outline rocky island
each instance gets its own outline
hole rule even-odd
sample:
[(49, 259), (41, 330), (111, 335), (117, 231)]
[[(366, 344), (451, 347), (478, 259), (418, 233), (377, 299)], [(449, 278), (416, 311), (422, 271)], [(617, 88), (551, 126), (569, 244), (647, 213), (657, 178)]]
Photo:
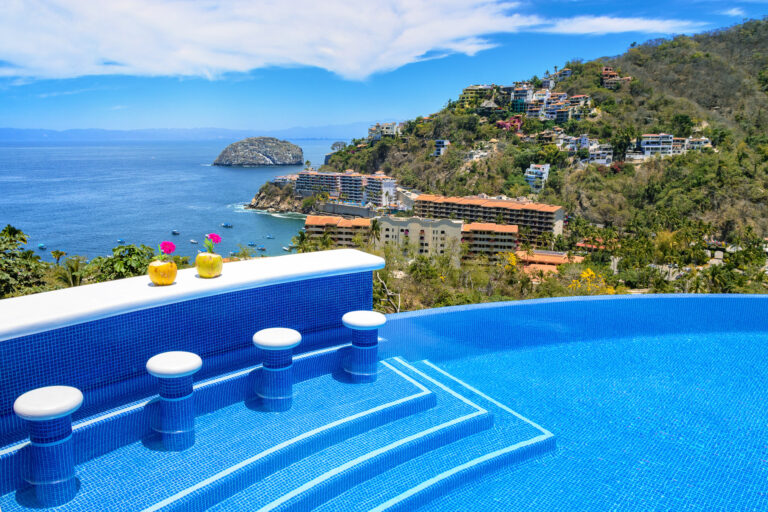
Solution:
[(266, 166), (303, 165), (303, 149), (289, 142), (270, 137), (251, 137), (231, 144), (225, 148), (212, 164), (216, 166), (241, 166), (245, 167)]

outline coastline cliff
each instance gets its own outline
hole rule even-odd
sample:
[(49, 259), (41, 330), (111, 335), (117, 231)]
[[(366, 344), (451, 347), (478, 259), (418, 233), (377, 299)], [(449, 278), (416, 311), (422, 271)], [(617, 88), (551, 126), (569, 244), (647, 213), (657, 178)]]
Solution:
[(307, 214), (313, 212), (314, 201), (305, 199), (295, 198), (293, 189), (290, 185), (282, 187), (269, 183), (265, 183), (261, 188), (249, 204), (245, 205), (245, 208), (272, 212), (285, 213), (300, 213)]
[(268, 166), (303, 165), (303, 150), (298, 146), (289, 142), (270, 137), (251, 137), (231, 144), (225, 148), (212, 164), (216, 166), (240, 166), (245, 167)]

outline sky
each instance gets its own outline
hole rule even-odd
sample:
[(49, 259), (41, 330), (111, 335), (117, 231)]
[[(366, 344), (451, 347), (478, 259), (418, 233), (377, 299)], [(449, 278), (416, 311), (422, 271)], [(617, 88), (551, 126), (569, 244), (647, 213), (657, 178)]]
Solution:
[(768, 0), (720, 2), (706, 0), (625, 2), (556, 0), (547, 2), (467, 0), (189, 0), (4, 0), (0, 4), (0, 127), (57, 129), (88, 128), (117, 129), (178, 128), (280, 129), (408, 119), (436, 111), (468, 85), (480, 83), (506, 84), (541, 74), (574, 58), (586, 60), (623, 53), (632, 42), (712, 30), (766, 15)]

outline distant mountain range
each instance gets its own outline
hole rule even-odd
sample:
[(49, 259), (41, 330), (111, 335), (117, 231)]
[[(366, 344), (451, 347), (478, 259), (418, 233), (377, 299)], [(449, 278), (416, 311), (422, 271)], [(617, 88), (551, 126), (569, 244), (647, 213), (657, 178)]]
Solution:
[(358, 122), (348, 124), (311, 127), (299, 127), (277, 130), (256, 129), (250, 130), (210, 128), (115, 130), (93, 129), (81, 129), (59, 130), (0, 128), (0, 142), (79, 141), (121, 141), (208, 140), (220, 139), (227, 140), (239, 140), (247, 137), (266, 136), (288, 139), (330, 139), (346, 141), (366, 136), (368, 127), (374, 123)]

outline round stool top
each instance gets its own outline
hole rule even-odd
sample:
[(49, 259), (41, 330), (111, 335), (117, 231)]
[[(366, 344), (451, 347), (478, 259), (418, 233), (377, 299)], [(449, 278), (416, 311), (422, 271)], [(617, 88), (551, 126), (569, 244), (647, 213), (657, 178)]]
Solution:
[(83, 394), (79, 389), (68, 386), (49, 386), (35, 389), (27, 392), (18, 397), (14, 403), (14, 412), (23, 419), (31, 421), (45, 421), (60, 418), (68, 415), (79, 409), (83, 400)]
[(359, 330), (370, 330), (379, 328), (386, 323), (386, 318), (383, 314), (373, 311), (368, 311), (363, 310), (359, 311), (352, 311), (343, 315), (342, 320), (343, 324), (350, 329)]
[(198, 371), (202, 365), (202, 359), (196, 354), (190, 352), (180, 351), (170, 351), (155, 355), (147, 361), (146, 366), (147, 371), (152, 375), (159, 378), (179, 378), (192, 375)]
[(287, 328), (268, 328), (259, 331), (253, 335), (253, 344), (264, 350), (284, 350), (292, 348), (298, 345), (301, 341), (301, 334), (295, 330)]

